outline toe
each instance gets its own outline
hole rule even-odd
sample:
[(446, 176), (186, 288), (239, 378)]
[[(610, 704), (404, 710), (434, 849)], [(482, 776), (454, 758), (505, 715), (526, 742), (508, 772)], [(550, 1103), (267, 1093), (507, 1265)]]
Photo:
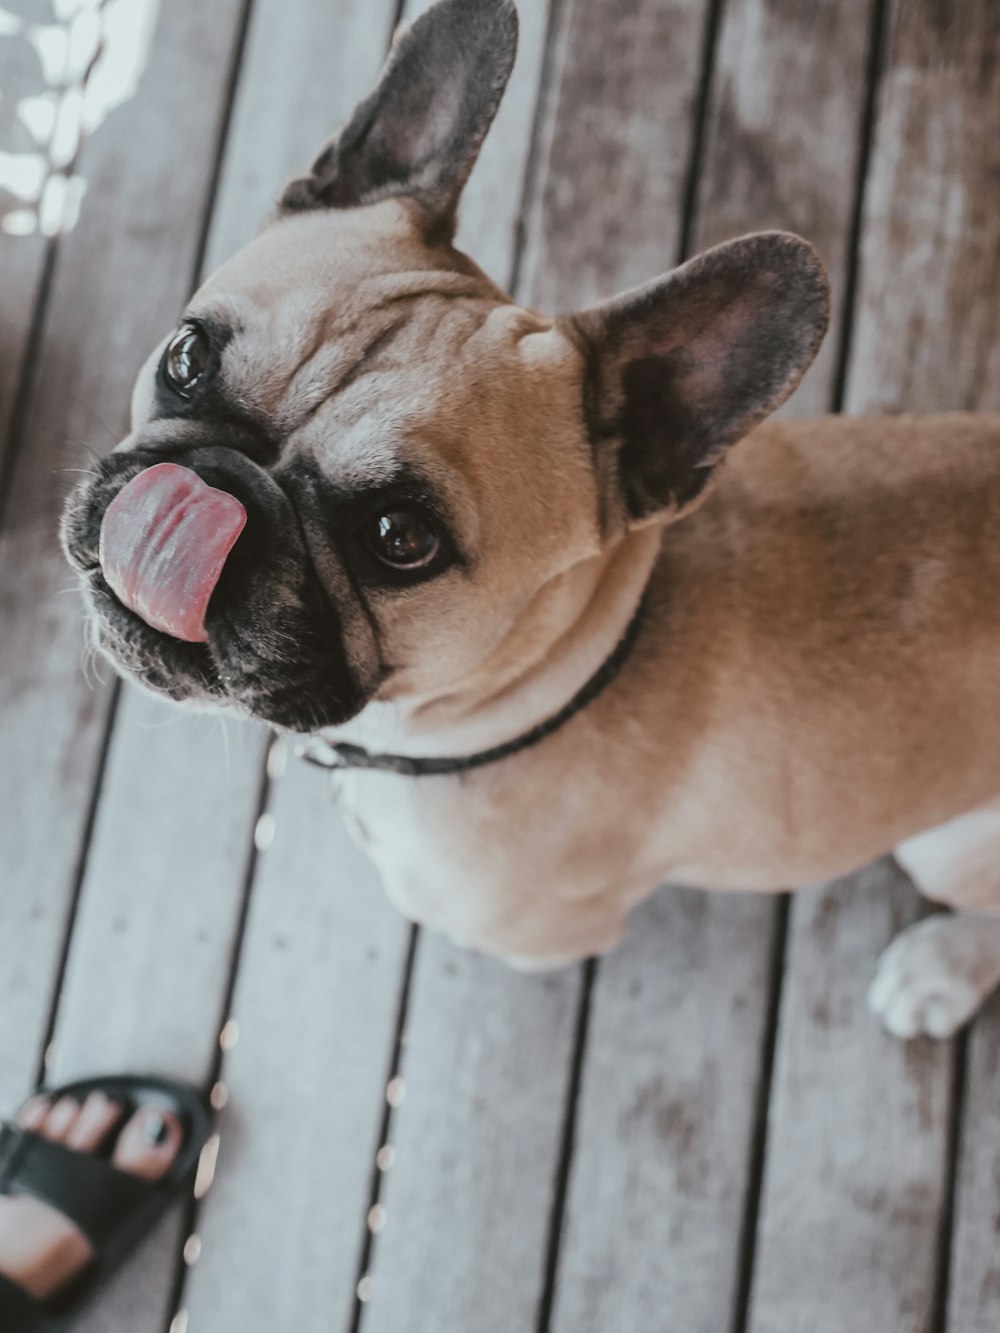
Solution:
[(105, 1094), (99, 1091), (90, 1094), (85, 1101), (75, 1121), (63, 1140), (65, 1146), (83, 1152), (96, 1152), (122, 1115), (121, 1105), (113, 1101)]
[(183, 1129), (176, 1116), (164, 1109), (144, 1107), (131, 1117), (118, 1139), (112, 1159), (115, 1166), (149, 1180), (161, 1179), (176, 1159), (183, 1140)]
[(923, 1015), (923, 1028), (927, 1035), (936, 1039), (945, 1039), (952, 1036), (966, 1022), (965, 1007), (949, 1001), (946, 997), (933, 997), (926, 1002)]
[(61, 1097), (53, 1104), (46, 1117), (44, 1124), (39, 1131), (47, 1138), (55, 1142), (63, 1142), (72, 1129), (81, 1109), (78, 1101), (71, 1097)]
[(911, 1040), (918, 1037), (922, 1030), (922, 1015), (906, 995), (896, 997), (882, 1012), (881, 1017), (886, 1030), (894, 1037), (904, 1040)]
[(49, 1099), (41, 1095), (36, 1095), (23, 1105), (15, 1117), (16, 1123), (25, 1129), (38, 1133), (42, 1132), (50, 1107)]

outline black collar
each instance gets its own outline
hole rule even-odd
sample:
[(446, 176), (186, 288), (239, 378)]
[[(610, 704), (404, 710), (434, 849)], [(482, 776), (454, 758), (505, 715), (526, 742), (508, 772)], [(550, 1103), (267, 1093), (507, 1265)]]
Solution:
[(561, 728), (601, 694), (618, 676), (637, 640), (647, 603), (644, 596), (617, 646), (599, 669), (559, 711), (515, 739), (474, 754), (457, 757), (436, 757), (422, 758), (390, 754), (374, 754), (359, 746), (341, 742), (329, 742), (314, 736), (296, 747), (296, 754), (310, 763), (329, 770), (356, 769), (375, 770), (413, 777), (459, 774), (495, 763), (537, 744)]

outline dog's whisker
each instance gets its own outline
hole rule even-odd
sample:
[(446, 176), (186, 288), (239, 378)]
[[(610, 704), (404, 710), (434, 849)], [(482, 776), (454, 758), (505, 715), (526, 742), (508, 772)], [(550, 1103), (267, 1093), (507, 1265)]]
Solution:
[[(79, 400), (73, 405), (88, 415), (112, 446), (116, 445), (125, 432), (117, 432), (112, 429), (105, 418), (97, 411), (92, 402)], [(89, 449), (91, 447), (81, 443), (81, 447)]]
[(103, 461), (102, 456), (90, 445), (84, 441), (71, 438), (66, 438), (61, 442), (60, 449), (63, 453), (73, 451), (86, 453), (95, 465), (99, 465)]
[(224, 754), (225, 766), (225, 770), (227, 778), (232, 778), (232, 758), (229, 732), (226, 719), (222, 714), (218, 714), (215, 719), (217, 726), (217, 731), (221, 736)]
[(99, 669), (104, 660), (99, 653), (91, 623), (87, 622), (80, 662), (83, 676), (89, 688), (94, 691), (105, 687), (108, 682), (101, 676)]

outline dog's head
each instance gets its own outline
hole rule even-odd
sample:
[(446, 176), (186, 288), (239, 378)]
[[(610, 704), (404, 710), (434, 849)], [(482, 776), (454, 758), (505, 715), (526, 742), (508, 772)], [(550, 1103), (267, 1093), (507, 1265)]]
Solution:
[[(233, 708), (303, 733), (344, 722), (371, 701), (454, 691), (506, 645), (519, 618), (543, 590), (580, 562), (600, 556), (638, 525), (670, 522), (697, 504), (726, 450), (787, 396), (814, 355), (827, 322), (827, 282), (815, 253), (798, 238), (773, 232), (733, 241), (634, 291), (584, 312), (553, 319), (516, 307), (452, 243), (458, 199), (497, 108), (515, 57), (516, 17), (511, 0), (441, 0), (397, 41), (378, 86), (304, 177), (289, 184), (259, 237), (210, 278), (138, 376), (131, 433), (71, 495), (62, 524), (65, 550), (82, 579), (101, 648), (123, 671), (174, 699)], [(214, 581), (200, 642), (190, 642), (153, 627), (116, 597), (101, 566), (100, 533), (106, 509), (139, 473), (161, 462), (177, 464), (241, 502), (247, 522)]]

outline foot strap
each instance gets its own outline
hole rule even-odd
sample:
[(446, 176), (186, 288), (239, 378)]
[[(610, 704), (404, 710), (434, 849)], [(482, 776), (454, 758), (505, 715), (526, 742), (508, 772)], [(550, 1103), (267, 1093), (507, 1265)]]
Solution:
[(42, 1333), (46, 1327), (47, 1320), (42, 1307), (24, 1292), (19, 1286), (0, 1274), (0, 1327), (6, 1333)]
[(16, 1124), (7, 1123), (0, 1128), (0, 1194), (32, 1196), (53, 1207), (76, 1225), (98, 1254), (125, 1219), (145, 1205), (155, 1191), (149, 1183), (134, 1175), (118, 1170), (101, 1158), (71, 1150), (31, 1132)]

